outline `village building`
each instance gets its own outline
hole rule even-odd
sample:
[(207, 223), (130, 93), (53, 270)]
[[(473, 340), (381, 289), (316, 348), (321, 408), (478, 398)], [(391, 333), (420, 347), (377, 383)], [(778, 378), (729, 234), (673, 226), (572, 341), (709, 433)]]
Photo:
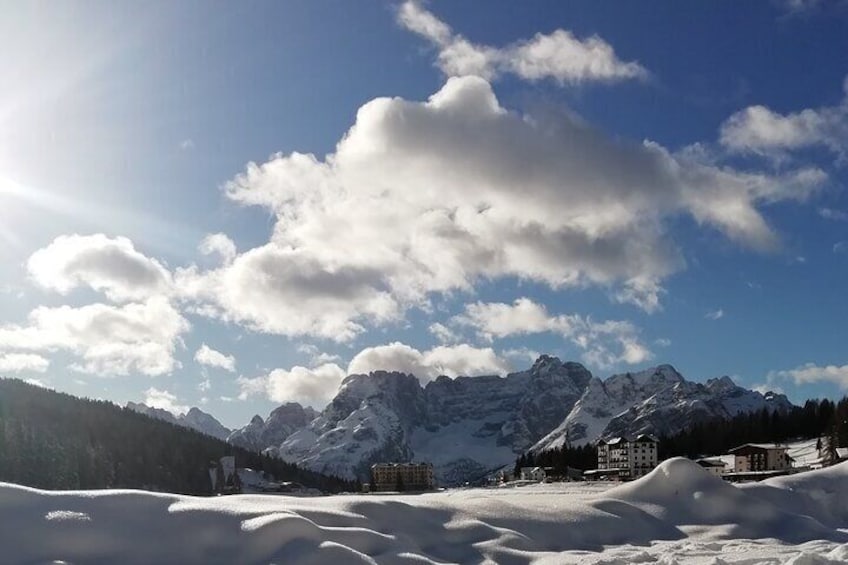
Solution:
[(720, 477), (729, 472), (727, 462), (718, 458), (704, 458), (696, 460), (696, 463), (713, 475)]
[(597, 447), (598, 468), (584, 473), (585, 478), (594, 479), (629, 480), (639, 478), (645, 475), (658, 465), (658, 440), (653, 436), (646, 434), (640, 434), (634, 438), (618, 437), (599, 440)]
[(370, 491), (375, 492), (400, 491), (416, 491), (431, 490), (436, 487), (432, 463), (377, 463), (371, 466), (371, 474)]
[(547, 473), (545, 468), (541, 467), (522, 467), (520, 471), (520, 476), (521, 480), (530, 481), (541, 482), (545, 481), (547, 477)]
[(730, 454), (734, 455), (734, 473), (749, 473), (779, 471), (787, 471), (791, 469), (793, 460), (787, 453), (788, 447), (776, 444), (761, 444), (749, 443), (729, 450)]

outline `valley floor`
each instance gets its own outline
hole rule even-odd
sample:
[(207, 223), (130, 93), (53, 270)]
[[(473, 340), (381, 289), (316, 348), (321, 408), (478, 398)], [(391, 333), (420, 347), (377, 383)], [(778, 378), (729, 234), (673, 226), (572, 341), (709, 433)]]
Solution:
[(0, 539), (3, 563), (385, 563), (483, 563), (514, 564), (593, 563), (617, 564), (636, 563), (773, 564), (821, 565), (848, 561), (848, 464), (737, 487), (710, 476), (690, 460), (671, 459), (640, 480), (619, 486), (575, 483), (532, 485), (514, 488), (455, 490), (417, 495), (353, 495), (309, 498), (251, 495), (211, 498), (198, 498), (134, 491), (47, 492), (0, 483), (0, 511), (3, 517)]

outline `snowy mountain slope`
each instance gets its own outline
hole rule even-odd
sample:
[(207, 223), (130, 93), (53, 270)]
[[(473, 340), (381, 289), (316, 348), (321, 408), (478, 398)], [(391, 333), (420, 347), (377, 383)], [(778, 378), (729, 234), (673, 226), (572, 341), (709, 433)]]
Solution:
[(310, 407), (303, 407), (299, 403), (291, 402), (282, 405), (272, 411), (265, 421), (258, 415), (254, 416), (247, 425), (228, 434), (225, 438), (228, 443), (255, 451), (261, 451), (271, 445), (278, 445), (295, 432), (303, 428), (318, 416), (318, 412)]
[(323, 413), (306, 427), (292, 434), (280, 446), (267, 450), (272, 454), (315, 470), (322, 469), (323, 473), (348, 477), (367, 477), (371, 462), (380, 460), (405, 461), (412, 459), (414, 455), (409, 446), (409, 436), (413, 428), (424, 422), (426, 412), (422, 389), (415, 376), (381, 371), (365, 375), (351, 375), (344, 380), (337, 395)]
[(221, 424), (219, 421), (209, 414), (193, 406), (181, 419), (184, 425), (206, 434), (220, 439), (224, 439), (230, 434), (230, 430)]
[(148, 406), (143, 403), (128, 402), (125, 408), (147, 415), (147, 416), (192, 429), (219, 439), (226, 439), (231, 432), (211, 415), (193, 406), (186, 414), (175, 415), (168, 411), (161, 409)]
[(671, 434), (700, 422), (705, 422), (719, 418), (728, 419), (741, 413), (765, 409), (781, 411), (788, 410), (792, 405), (785, 396), (771, 393), (765, 395), (736, 386), (728, 377), (723, 377), (723, 384), (716, 388), (714, 379), (706, 385), (686, 381), (660, 391), (611, 420), (604, 432), (605, 436), (642, 433)]
[(567, 441), (573, 445), (581, 445), (603, 437), (647, 432), (655, 434), (672, 433), (699, 422), (717, 418), (729, 418), (738, 414), (763, 409), (783, 411), (790, 409), (792, 405), (784, 395), (771, 393), (763, 394), (736, 386), (729, 377), (709, 380), (704, 384), (687, 381), (670, 365), (662, 365), (640, 372), (614, 375), (604, 381), (593, 377), (582, 396), (564, 422), (532, 447), (535, 452), (562, 446)]
[(761, 393), (737, 386), (729, 376), (719, 378), (709, 379), (705, 384), (706, 389), (721, 400), (723, 407), (731, 417), (743, 413), (758, 411), (763, 408), (767, 408), (772, 411), (787, 411), (793, 406), (785, 395), (772, 392)]
[(604, 435), (607, 427), (612, 419), (661, 390), (668, 388), (683, 381), (683, 377), (670, 365), (662, 365), (636, 373), (627, 373), (614, 375), (603, 381), (597, 378), (592, 379), (581, 397), (565, 420), (533, 447), (534, 452), (562, 446), (567, 441), (573, 445), (581, 445), (595, 440)]
[(670, 365), (661, 365), (641, 371), (614, 375), (605, 380), (597, 379), (579, 363), (566, 363), (544, 354), (527, 370), (503, 376), (440, 377), (422, 387), (414, 376), (380, 371), (365, 375), (351, 375), (344, 380), (335, 398), (319, 416), (306, 423), (301, 419), (277, 436), (278, 441), (268, 443), (262, 432), (267, 423), (258, 418), (237, 433), (254, 449), (265, 447), (269, 453), (319, 472), (367, 480), (370, 464), (379, 461), (430, 461), (441, 484), (456, 484), (481, 477), (488, 471), (512, 463), (519, 453), (561, 446), (567, 440), (573, 445), (585, 444), (604, 436), (646, 432), (658, 434), (675, 432), (697, 422), (715, 418), (729, 418), (739, 413), (764, 408), (784, 410), (792, 406), (783, 395), (765, 395), (736, 386), (729, 378), (713, 379), (704, 384), (689, 382)]
[(368, 375), (352, 375), (342, 383), (339, 393), (325, 411), (306, 428), (293, 434), (271, 453), (325, 473), (366, 478), (371, 462), (390, 460), (418, 460), (434, 462), (438, 479), (451, 484), (477, 477), (487, 470), (508, 463), (564, 418), (583, 391), (591, 376), (583, 366), (575, 363), (563, 363), (554, 357), (542, 356), (529, 370), (502, 377), (493, 376), (448, 378), (440, 377), (423, 388), (414, 376), (397, 373), (375, 372)]

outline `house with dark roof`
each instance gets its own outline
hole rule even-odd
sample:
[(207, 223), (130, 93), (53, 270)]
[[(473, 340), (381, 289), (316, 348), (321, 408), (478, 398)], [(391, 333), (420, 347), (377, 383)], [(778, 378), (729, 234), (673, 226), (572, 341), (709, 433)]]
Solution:
[(727, 452), (734, 455), (734, 473), (745, 473), (771, 471), (786, 471), (791, 469), (793, 459), (787, 454), (788, 446), (776, 444), (766, 444), (748, 443), (732, 449)]

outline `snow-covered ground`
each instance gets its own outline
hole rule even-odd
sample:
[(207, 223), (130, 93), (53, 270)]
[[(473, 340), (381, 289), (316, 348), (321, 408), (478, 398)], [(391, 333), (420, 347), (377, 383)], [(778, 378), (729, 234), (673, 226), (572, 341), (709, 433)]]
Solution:
[(738, 487), (721, 481), (686, 459), (671, 459), (638, 481), (603, 490), (604, 486), (569, 483), (493, 489), (465, 489), (418, 495), (350, 495), (306, 499), (281, 496), (246, 495), (215, 498), (198, 498), (134, 491), (47, 492), (0, 483), (0, 560), (4, 563), (383, 563), (490, 563), (507, 564), (599, 563), (612, 564), (642, 563), (769, 564), (821, 565), (848, 562), (848, 492), (848, 464)]
[(820, 463), (820, 457), (816, 446), (818, 438), (811, 439), (788, 443), (788, 447), (787, 454), (794, 459), (793, 467), (807, 467), (816, 463)]

